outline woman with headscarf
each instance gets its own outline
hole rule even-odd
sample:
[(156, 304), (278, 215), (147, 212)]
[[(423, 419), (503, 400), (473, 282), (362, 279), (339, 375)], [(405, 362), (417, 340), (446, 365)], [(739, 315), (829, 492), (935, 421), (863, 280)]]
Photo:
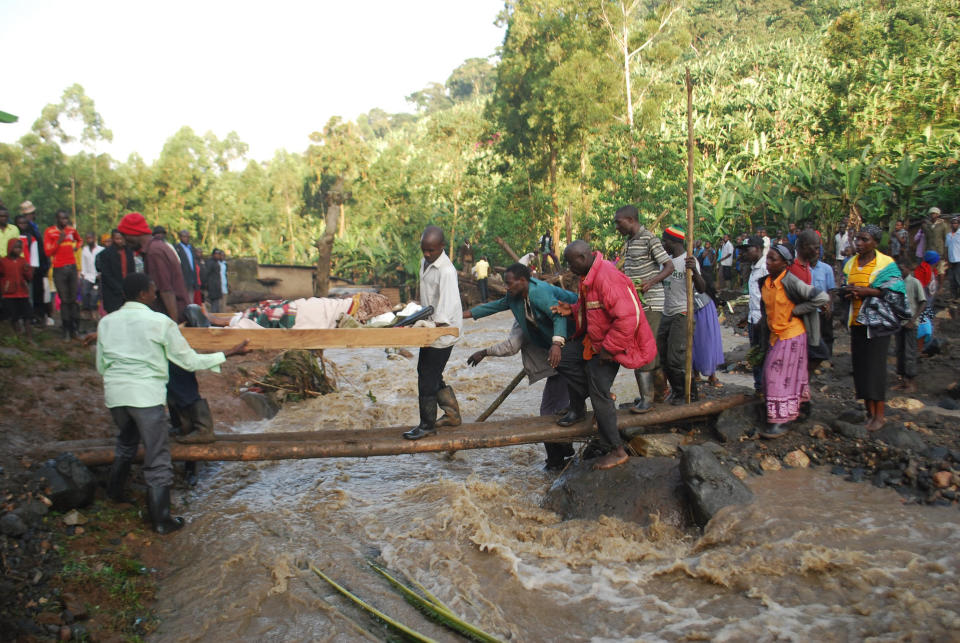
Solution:
[(866, 427), (870, 432), (883, 428), (886, 396), (887, 360), (890, 338), (910, 316), (905, 287), (899, 268), (893, 259), (877, 250), (883, 231), (876, 225), (865, 225), (854, 237), (855, 256), (844, 266), (844, 297), (850, 301), (848, 320), (856, 395), (858, 399), (864, 399), (868, 418)]
[(776, 244), (767, 252), (766, 263), (768, 274), (759, 280), (762, 300), (760, 328), (762, 345), (768, 348), (764, 363), (763, 380), (768, 426), (759, 433), (762, 438), (773, 439), (788, 433), (788, 423), (797, 419), (801, 403), (810, 401), (808, 370), (808, 343), (819, 344), (820, 337), (818, 309), (828, 303), (829, 295), (804, 282), (787, 269), (794, 259), (793, 251), (786, 244)]

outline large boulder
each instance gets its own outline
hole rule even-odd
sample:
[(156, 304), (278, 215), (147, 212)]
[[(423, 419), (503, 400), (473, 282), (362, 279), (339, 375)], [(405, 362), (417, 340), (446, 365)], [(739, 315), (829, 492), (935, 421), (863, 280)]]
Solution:
[(689, 500), (693, 516), (697, 524), (702, 528), (724, 506), (735, 504), (745, 504), (752, 501), (753, 493), (727, 467), (723, 465), (709, 449), (700, 444), (681, 448), (682, 452), (679, 469)]
[(760, 413), (764, 410), (759, 398), (757, 401), (727, 409), (716, 416), (714, 430), (721, 441), (725, 443), (735, 443), (740, 441), (741, 436), (751, 428), (757, 426), (760, 421)]
[(36, 475), (41, 479), (49, 490), (47, 495), (52, 502), (52, 509), (59, 511), (64, 511), (89, 505), (93, 501), (96, 488), (96, 481), (87, 467), (77, 460), (73, 454), (67, 453), (59, 456), (54, 460), (49, 460), (38, 470)]
[(608, 470), (594, 470), (591, 461), (579, 462), (571, 466), (554, 483), (543, 500), (542, 506), (557, 513), (565, 519), (581, 519), (594, 520), (604, 515), (649, 526), (656, 514), (660, 522), (684, 529), (694, 526), (693, 518), (684, 494), (677, 459), (657, 456), (656, 458), (631, 458), (627, 464)]

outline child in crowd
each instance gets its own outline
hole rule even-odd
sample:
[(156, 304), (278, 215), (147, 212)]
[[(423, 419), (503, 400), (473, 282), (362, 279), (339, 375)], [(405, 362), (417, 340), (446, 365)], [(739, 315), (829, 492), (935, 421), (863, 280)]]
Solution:
[(918, 390), (914, 381), (917, 374), (917, 358), (920, 347), (917, 340), (918, 326), (918, 321), (924, 314), (927, 303), (926, 294), (920, 281), (912, 274), (915, 261), (907, 255), (900, 264), (901, 274), (904, 280), (908, 302), (913, 313), (912, 318), (904, 323), (895, 335), (898, 383), (891, 388), (909, 393), (914, 393)]
[(2, 295), (3, 313), (10, 320), (15, 332), (23, 332), (30, 339), (32, 330), (30, 321), (32, 316), (32, 311), (29, 299), (29, 292), (33, 274), (33, 270), (28, 261), (22, 256), (23, 248), (23, 243), (19, 237), (9, 239), (7, 246), (7, 256), (0, 260), (0, 291)]
[(918, 350), (922, 352), (927, 338), (932, 337), (934, 312), (933, 306), (935, 297), (938, 287), (936, 267), (940, 258), (938, 252), (931, 250), (926, 250), (923, 255), (923, 259), (916, 267), (913, 274), (923, 287), (926, 299), (923, 315), (919, 318), (917, 328), (917, 336)]

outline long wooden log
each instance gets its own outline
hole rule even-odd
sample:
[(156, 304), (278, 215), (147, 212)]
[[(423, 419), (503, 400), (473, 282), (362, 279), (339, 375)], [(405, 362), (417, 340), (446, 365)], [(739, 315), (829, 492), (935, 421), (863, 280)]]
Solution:
[[(560, 441), (587, 438), (594, 433), (592, 415), (584, 421), (570, 427), (559, 427), (551, 417), (517, 418), (496, 422), (463, 424), (458, 427), (440, 430), (437, 434), (415, 441), (404, 440), (401, 435), (407, 427), (323, 430), (293, 434), (218, 434), (215, 442), (204, 444), (182, 444), (171, 441), (170, 449), (173, 460), (194, 461), (244, 461), (379, 456), (499, 447), (548, 441)], [(618, 413), (618, 427), (622, 430), (670, 423), (706, 417), (755, 400), (754, 396), (738, 394), (727, 397), (679, 406), (667, 406), (639, 415), (624, 411)], [(49, 443), (31, 454), (37, 460), (70, 451), (85, 465), (111, 464), (115, 455), (112, 440), (104, 440), (93, 446), (87, 441)], [(142, 448), (137, 457), (142, 460)]]
[(353, 328), (331, 329), (274, 329), (200, 328), (183, 327), (180, 331), (195, 350), (222, 351), (230, 348), (247, 339), (251, 350), (315, 349), (336, 348), (380, 348), (414, 346), (428, 346), (441, 336), (459, 334), (459, 329), (451, 327), (427, 328)]
[(514, 262), (519, 262), (519, 255), (512, 249), (508, 243), (498, 236), (494, 238), (494, 239), (497, 244), (511, 257)]

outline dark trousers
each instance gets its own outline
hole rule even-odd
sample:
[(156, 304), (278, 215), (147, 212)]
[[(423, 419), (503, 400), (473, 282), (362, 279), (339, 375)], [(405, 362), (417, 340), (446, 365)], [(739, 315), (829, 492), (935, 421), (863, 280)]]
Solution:
[(477, 279), (477, 285), (480, 293), (481, 301), (486, 302), (488, 298), (488, 282), (487, 278)]
[(831, 359), (834, 340), (834, 335), (832, 319), (827, 319), (824, 311), (819, 311), (819, 317), (821, 340), (820, 344), (817, 346), (808, 345), (808, 369), (811, 373), (822, 361)]
[[(446, 386), (443, 380), (443, 371), (454, 347), (450, 346), (445, 348), (422, 347), (419, 352), (417, 367), (418, 381), (418, 394), (420, 402), (420, 416), (421, 422), (433, 426), (436, 420), (436, 413), (437, 409), (436, 400), (438, 391)], [(430, 405), (430, 400), (434, 401)]]
[[(569, 393), (566, 381), (562, 375), (557, 374), (547, 377), (541, 399), (540, 416), (548, 416), (553, 415), (569, 406)], [(574, 455), (574, 450), (571, 442), (544, 442), (547, 455), (547, 461), (553, 463), (561, 462), (567, 457)]]
[(136, 456), (139, 440), (143, 441), (145, 450), (143, 472), (147, 486), (169, 487), (173, 481), (173, 470), (169, 447), (169, 423), (162, 405), (143, 408), (124, 406), (110, 408), (111, 415), (119, 431), (115, 451), (116, 458), (132, 459)]
[(899, 376), (912, 379), (916, 377), (918, 371), (917, 364), (918, 356), (917, 333), (916, 328), (902, 327), (895, 335), (895, 344), (897, 360), (897, 369), (896, 371)]
[(55, 287), (60, 297), (61, 309), (61, 318), (64, 328), (70, 328), (77, 317), (78, 304), (77, 300), (78, 292), (78, 272), (75, 264), (52, 269)]
[[(748, 323), (748, 334), (750, 346), (755, 347), (760, 345), (760, 333), (759, 324)], [(759, 392), (763, 390), (762, 383), (763, 364), (753, 367), (753, 374), (755, 391)]]
[(31, 294), (34, 317), (40, 321), (45, 323), (47, 309), (44, 300), (44, 285), (45, 273), (41, 272), (39, 269), (35, 268), (31, 286), (32, 286)]
[(211, 299), (207, 301), (207, 307), (209, 312), (218, 313), (222, 312), (222, 307), (223, 297), (215, 299)]
[(685, 388), (685, 377), (687, 342), (687, 318), (685, 314), (676, 314), (674, 315), (664, 315), (661, 319), (657, 334), (657, 347), (666, 376), (675, 394), (682, 394)]
[(712, 286), (715, 282), (715, 269), (713, 265), (707, 266), (702, 266), (701, 274), (705, 281)]
[(619, 363), (612, 361), (605, 361), (596, 356), (589, 360), (583, 360), (583, 342), (579, 339), (571, 339), (564, 346), (560, 364), (556, 370), (562, 375), (566, 381), (572, 410), (582, 414), (585, 410), (585, 399), (590, 396), (601, 439), (609, 447), (616, 448), (624, 444), (617, 427), (616, 408), (615, 403), (611, 395), (611, 388), (620, 367)]
[(952, 297), (956, 297), (960, 296), (960, 262), (950, 262), (948, 270), (948, 280), (950, 285)]
[(168, 367), (169, 377), (167, 387), (168, 400), (179, 409), (184, 409), (195, 403), (201, 399), (197, 378), (195, 373), (182, 368), (172, 362), (168, 362)]

